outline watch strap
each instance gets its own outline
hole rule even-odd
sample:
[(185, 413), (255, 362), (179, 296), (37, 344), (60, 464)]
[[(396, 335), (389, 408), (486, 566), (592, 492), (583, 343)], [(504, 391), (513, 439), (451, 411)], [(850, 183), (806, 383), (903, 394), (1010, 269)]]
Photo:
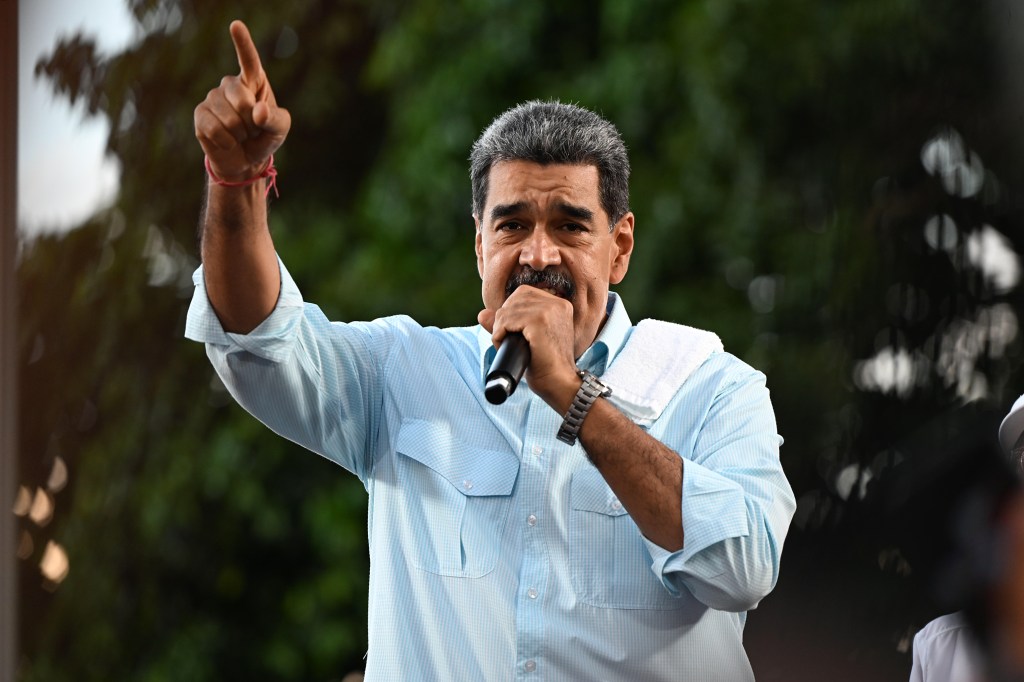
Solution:
[(557, 439), (569, 445), (575, 445), (583, 422), (597, 398), (611, 396), (612, 390), (598, 379), (593, 373), (585, 370), (579, 370), (578, 374), (583, 381), (564, 417), (557, 434)]

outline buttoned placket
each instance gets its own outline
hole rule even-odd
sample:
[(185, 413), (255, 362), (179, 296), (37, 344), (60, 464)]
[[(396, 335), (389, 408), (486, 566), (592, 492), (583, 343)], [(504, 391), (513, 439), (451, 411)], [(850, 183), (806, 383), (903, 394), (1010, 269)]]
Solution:
[(535, 680), (544, 679), (545, 613), (545, 598), (550, 576), (549, 555), (547, 548), (548, 530), (544, 524), (550, 513), (549, 478), (556, 432), (561, 419), (541, 400), (532, 395), (528, 409), (520, 472), (521, 500), (519, 521), (522, 525), (523, 549), (518, 592), (516, 602), (516, 679)]

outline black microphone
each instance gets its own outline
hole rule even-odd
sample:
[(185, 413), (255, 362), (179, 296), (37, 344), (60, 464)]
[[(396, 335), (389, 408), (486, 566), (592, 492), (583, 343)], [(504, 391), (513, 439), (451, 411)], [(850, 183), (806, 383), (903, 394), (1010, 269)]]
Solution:
[(530, 361), (530, 352), (529, 345), (522, 333), (512, 332), (507, 334), (501, 343), (486, 377), (485, 390), (485, 396), (490, 403), (497, 405), (501, 404), (514, 393)]

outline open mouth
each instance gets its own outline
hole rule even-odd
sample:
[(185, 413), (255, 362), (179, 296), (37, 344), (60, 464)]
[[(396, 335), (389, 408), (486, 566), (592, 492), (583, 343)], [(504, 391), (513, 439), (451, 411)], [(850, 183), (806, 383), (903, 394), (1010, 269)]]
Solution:
[(512, 275), (506, 284), (505, 293), (507, 298), (514, 290), (523, 285), (531, 286), (546, 291), (566, 300), (572, 301), (575, 295), (575, 285), (571, 278), (565, 273), (551, 269), (537, 271), (527, 267)]

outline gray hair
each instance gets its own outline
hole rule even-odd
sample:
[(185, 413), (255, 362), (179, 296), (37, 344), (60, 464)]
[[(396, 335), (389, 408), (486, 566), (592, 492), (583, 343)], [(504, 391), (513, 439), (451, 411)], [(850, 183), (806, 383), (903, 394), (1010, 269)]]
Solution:
[(598, 168), (600, 201), (613, 227), (629, 210), (629, 178), (630, 168), (626, 148), (616, 127), (600, 116), (579, 106), (552, 101), (533, 100), (516, 106), (497, 117), (473, 144), (470, 156), (473, 214), (482, 221), (488, 191), (489, 171), (496, 162), (518, 160), (534, 162), (542, 165), (553, 164), (594, 165)]

